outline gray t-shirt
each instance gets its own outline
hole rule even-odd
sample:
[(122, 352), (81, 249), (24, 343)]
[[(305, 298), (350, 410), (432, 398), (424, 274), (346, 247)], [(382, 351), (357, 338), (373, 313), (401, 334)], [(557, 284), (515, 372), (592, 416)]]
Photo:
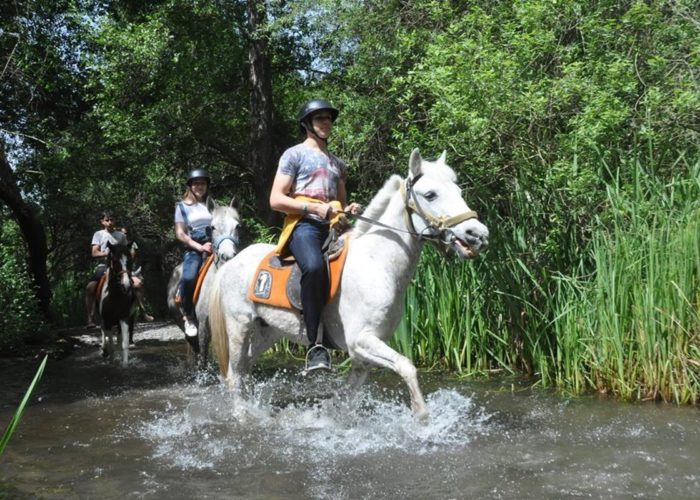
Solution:
[(302, 143), (286, 150), (279, 161), (278, 173), (290, 176), (294, 179), (290, 194), (292, 197), (301, 195), (327, 202), (337, 199), (339, 182), (346, 180), (346, 166), (343, 161), (331, 153), (325, 153), (312, 149)]

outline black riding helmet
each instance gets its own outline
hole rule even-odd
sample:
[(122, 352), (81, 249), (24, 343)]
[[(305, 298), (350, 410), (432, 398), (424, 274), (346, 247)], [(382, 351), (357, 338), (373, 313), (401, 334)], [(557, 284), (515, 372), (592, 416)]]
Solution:
[(187, 176), (187, 182), (188, 187), (194, 179), (198, 178), (202, 178), (206, 179), (207, 183), (210, 184), (210, 178), (209, 174), (207, 170), (203, 168), (195, 168), (190, 171)]
[(335, 108), (327, 101), (323, 99), (313, 99), (304, 103), (301, 108), (298, 115), (298, 120), (300, 127), (301, 134), (306, 134), (307, 127), (311, 130), (308, 120), (313, 113), (324, 110), (330, 112), (332, 121), (334, 122), (339, 114), (339, 110)]

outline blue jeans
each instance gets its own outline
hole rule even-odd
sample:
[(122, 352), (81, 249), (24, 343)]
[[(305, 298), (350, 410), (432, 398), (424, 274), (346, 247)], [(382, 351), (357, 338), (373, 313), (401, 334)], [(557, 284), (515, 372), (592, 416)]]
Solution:
[(329, 224), (308, 219), (302, 219), (297, 224), (290, 238), (288, 248), (296, 260), (301, 270), (301, 299), (305, 325), (309, 342), (312, 346), (316, 340), (322, 312), (328, 297), (330, 284), (327, 267), (321, 251), (323, 245), (329, 233)]
[(183, 253), (183, 261), (182, 274), (180, 282), (180, 295), (182, 307), (184, 314), (191, 318), (194, 318), (193, 311), (194, 313), (193, 297), (198, 273), (203, 261), (203, 257), (201, 253), (194, 250), (185, 250)]

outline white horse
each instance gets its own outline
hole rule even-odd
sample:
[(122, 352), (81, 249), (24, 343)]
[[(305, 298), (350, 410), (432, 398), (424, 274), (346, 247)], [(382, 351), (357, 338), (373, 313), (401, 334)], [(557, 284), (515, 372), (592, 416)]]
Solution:
[[(235, 197), (228, 206), (222, 205), (217, 205), (212, 212), (212, 246), (214, 261), (204, 277), (195, 309), (196, 320), (198, 324), (198, 333), (196, 337), (186, 337), (194, 357), (194, 364), (200, 368), (206, 368), (210, 341), (210, 336), (207, 321), (209, 306), (209, 296), (215, 273), (221, 265), (234, 257), (240, 249), (240, 218)], [(167, 302), (170, 312), (178, 326), (184, 333), (184, 324), (182, 311), (176, 302), (176, 296), (182, 274), (182, 263), (174, 269), (169, 281), (167, 291)]]
[[(353, 364), (349, 377), (350, 388), (357, 388), (366, 378), (371, 365), (389, 368), (401, 376), (409, 388), (412, 409), (419, 418), (427, 417), (427, 408), (417, 380), (416, 369), (409, 359), (395, 351), (386, 344), (398, 325), (403, 314), (405, 292), (415, 272), (424, 242), (431, 242), (445, 249), (453, 249), (460, 259), (472, 258), (488, 246), (488, 229), (478, 221), (463, 199), (453, 171), (445, 162), (445, 153), (435, 162), (424, 161), (416, 148), (410, 156), (408, 178), (393, 175), (374, 198), (354, 229), (338, 295), (324, 309), (322, 320), (323, 335), (339, 348), (348, 352)], [(249, 247), (223, 266), (216, 275), (210, 299), (209, 323), (221, 373), (232, 388), (235, 398), (244, 395), (244, 377), (258, 356), (283, 337), (299, 344), (308, 344), (303, 319), (299, 312), (250, 302), (246, 292), (259, 262), (274, 247), (257, 243)]]

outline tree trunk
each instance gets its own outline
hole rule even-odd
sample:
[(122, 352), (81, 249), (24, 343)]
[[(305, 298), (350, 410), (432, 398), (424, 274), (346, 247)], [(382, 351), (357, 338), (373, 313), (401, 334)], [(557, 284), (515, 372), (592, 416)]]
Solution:
[(255, 173), (253, 183), (257, 214), (266, 224), (273, 224), (277, 219), (276, 215), (269, 207), (269, 196), (276, 168), (273, 134), (273, 115), (271, 66), (268, 51), (266, 23), (266, 10), (264, 0), (247, 0), (249, 42), (248, 55), (250, 70), (250, 147), (249, 162), (251, 169)]
[(27, 256), (29, 271), (37, 287), (35, 292), (45, 319), (50, 320), (50, 304), (51, 292), (46, 263), (48, 252), (46, 237), (43, 225), (30, 205), (26, 203), (22, 197), (13, 172), (6, 157), (3, 145), (0, 143), (0, 200), (8, 206), (18, 224), (25, 241), (28, 252)]

